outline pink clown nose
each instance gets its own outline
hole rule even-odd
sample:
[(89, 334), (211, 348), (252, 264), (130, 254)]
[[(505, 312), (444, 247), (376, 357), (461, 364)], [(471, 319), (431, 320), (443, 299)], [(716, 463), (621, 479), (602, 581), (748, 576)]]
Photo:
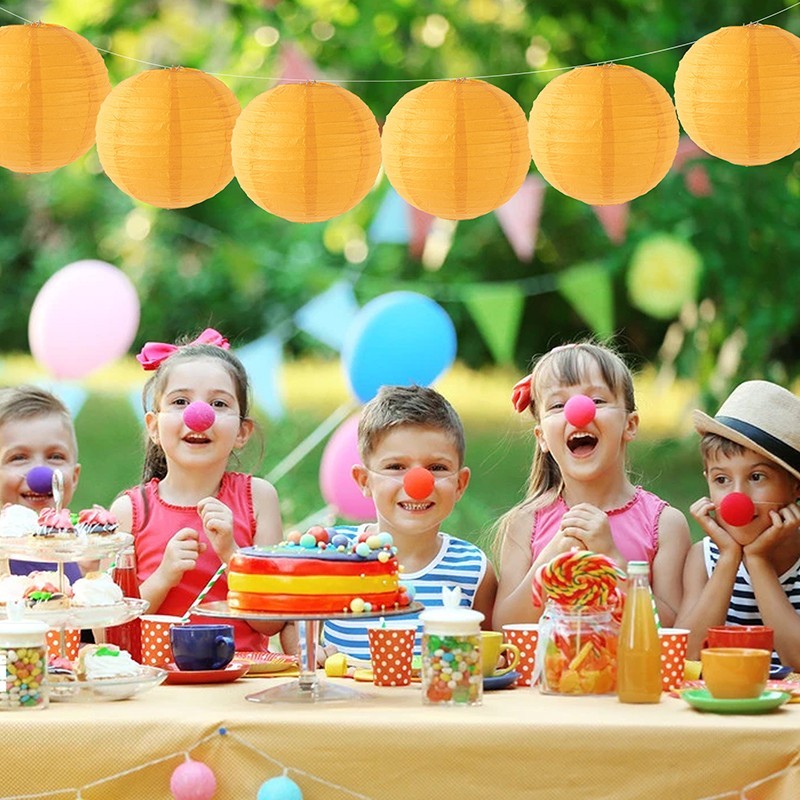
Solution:
[(200, 401), (196, 401), (189, 404), (185, 409), (183, 413), (183, 420), (187, 427), (196, 432), (201, 432), (205, 431), (213, 425), (215, 421), (215, 413), (213, 408), (207, 403)]
[(26, 478), (26, 482), (28, 486), (34, 493), (42, 495), (50, 494), (52, 490), (52, 486), (53, 470), (46, 466), (37, 466), (28, 471)]
[(416, 467), (409, 470), (404, 477), (403, 481), (403, 485), (406, 492), (412, 499), (418, 500), (422, 500), (428, 497), (431, 493), (434, 487), (435, 481), (431, 471), (421, 467)]
[(735, 527), (741, 527), (746, 525), (752, 521), (755, 515), (755, 509), (754, 504), (750, 497), (745, 494), (737, 492), (732, 492), (724, 497), (719, 506), (719, 512), (724, 522)]
[(564, 414), (567, 421), (570, 425), (578, 428), (582, 428), (586, 426), (594, 420), (596, 413), (596, 406), (592, 399), (585, 395), (579, 394), (571, 397), (566, 403), (564, 407)]

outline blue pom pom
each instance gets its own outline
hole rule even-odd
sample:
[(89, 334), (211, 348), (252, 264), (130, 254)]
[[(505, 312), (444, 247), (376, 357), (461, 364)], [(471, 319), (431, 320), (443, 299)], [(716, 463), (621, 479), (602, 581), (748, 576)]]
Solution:
[(29, 487), (35, 494), (46, 495), (52, 493), (52, 486), (53, 470), (46, 466), (37, 466), (30, 469), (26, 476), (26, 481)]
[(284, 776), (280, 776), (269, 780), (262, 784), (257, 793), (257, 800), (303, 800), (303, 795), (298, 785), (288, 777)]

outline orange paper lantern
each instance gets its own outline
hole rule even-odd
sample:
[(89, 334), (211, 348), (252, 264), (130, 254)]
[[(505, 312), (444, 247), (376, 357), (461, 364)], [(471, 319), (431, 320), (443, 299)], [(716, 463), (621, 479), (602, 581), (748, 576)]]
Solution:
[(464, 79), (429, 83), (404, 95), (391, 110), (384, 126), (382, 138), (383, 163), (388, 179), (396, 191), (411, 205), (432, 215), (453, 220), (474, 218), (496, 209), (512, 197), (522, 185), (530, 166), (530, 152), (527, 140), (525, 114), (513, 98), (502, 90), (484, 81)]
[(610, 205), (624, 203), (649, 191), (663, 179), (673, 162), (678, 146), (679, 128), (674, 108), (668, 94), (660, 84), (649, 76), (631, 67), (612, 64), (577, 68), (561, 75), (546, 85), (533, 104), (529, 126), (530, 142), (534, 162), (544, 178), (562, 193), (593, 205)]
[(97, 122), (97, 145), (100, 161), (109, 178), (125, 193), (145, 203), (164, 208), (181, 208), (196, 204), (215, 195), (229, 183), (233, 176), (231, 157), (231, 136), (240, 107), (235, 95), (219, 80), (201, 71), (176, 67), (168, 69), (149, 70), (129, 78), (116, 86), (102, 105)]
[(36, 173), (52, 171), (73, 161), (90, 149), (95, 140), (95, 121), (101, 104), (111, 88), (104, 62), (97, 50), (83, 37), (61, 26), (36, 23), (0, 27), (0, 165), (15, 172)]
[(233, 162), (235, 174), (242, 188), (255, 204), (271, 213), (297, 223), (323, 221), (344, 213), (359, 203), (373, 186), (380, 167), (380, 135), (374, 116), (360, 98), (340, 87), (324, 82), (280, 85), (254, 98), (243, 111), (235, 127), (233, 138)]
[(800, 145), (800, 38), (778, 27), (754, 24), (740, 27), (726, 27), (700, 38), (681, 59), (675, 76), (675, 103), (681, 124), (694, 142), (709, 154), (736, 164), (755, 165), (770, 163), (795, 151)]

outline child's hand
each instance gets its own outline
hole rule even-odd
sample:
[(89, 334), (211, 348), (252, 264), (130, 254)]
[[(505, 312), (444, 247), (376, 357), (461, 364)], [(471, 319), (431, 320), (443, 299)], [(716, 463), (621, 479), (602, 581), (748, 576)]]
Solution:
[(195, 568), (199, 556), (206, 548), (205, 543), (200, 542), (198, 532), (190, 528), (182, 528), (172, 536), (166, 546), (163, 558), (159, 568), (167, 582), (172, 586), (179, 584), (184, 573)]
[(694, 502), (690, 508), (691, 514), (703, 530), (717, 546), (721, 554), (730, 553), (741, 558), (741, 547), (719, 523), (715, 517), (711, 515), (711, 511), (716, 511), (716, 505), (707, 497), (703, 497)]
[(744, 547), (745, 556), (763, 557), (790, 537), (796, 535), (800, 524), (800, 507), (794, 503), (792, 503), (778, 510), (771, 510), (769, 513), (771, 521), (771, 525), (753, 541)]
[(584, 546), (584, 548), (595, 552), (609, 554), (615, 547), (606, 513), (600, 509), (588, 503), (579, 503), (569, 509), (564, 515), (561, 522), (560, 531), (566, 537), (571, 537)]
[(214, 497), (208, 497), (203, 499), (198, 503), (197, 510), (203, 522), (204, 530), (214, 551), (224, 563), (228, 563), (237, 549), (233, 536), (233, 514), (230, 508)]

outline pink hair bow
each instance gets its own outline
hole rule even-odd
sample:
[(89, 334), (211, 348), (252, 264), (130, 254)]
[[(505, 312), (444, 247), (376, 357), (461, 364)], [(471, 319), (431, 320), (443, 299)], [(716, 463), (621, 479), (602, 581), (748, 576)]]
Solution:
[(531, 404), (531, 383), (532, 375), (529, 374), (514, 385), (512, 395), (512, 402), (517, 412), (522, 414)]
[[(167, 343), (147, 342), (136, 358), (146, 371), (156, 370), (164, 360), (179, 350), (182, 347)], [(210, 344), (227, 350), (230, 346), (228, 340), (215, 330), (211, 328), (207, 328), (193, 341), (188, 345), (203, 344)]]

